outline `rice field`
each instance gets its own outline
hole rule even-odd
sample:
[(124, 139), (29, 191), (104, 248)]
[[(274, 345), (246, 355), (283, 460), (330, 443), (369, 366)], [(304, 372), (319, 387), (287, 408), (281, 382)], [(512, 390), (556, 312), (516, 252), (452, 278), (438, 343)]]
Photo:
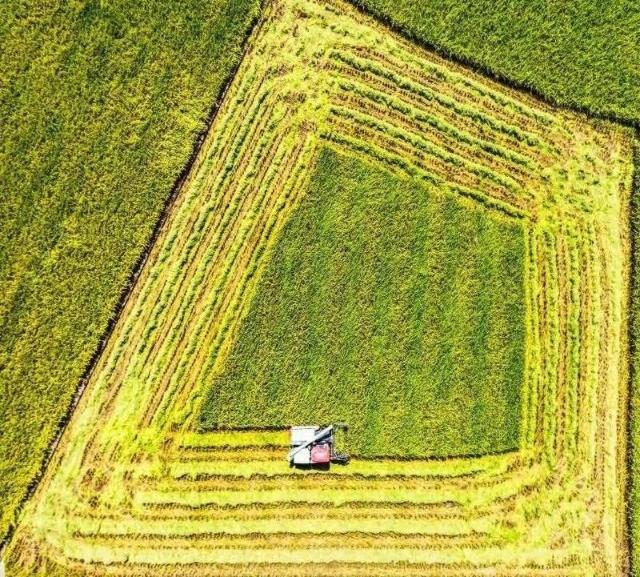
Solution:
[(341, 443), (350, 454), (369, 457), (442, 457), (493, 453), (517, 449), (524, 361), (524, 294), (523, 271), (524, 239), (522, 223), (470, 201), (399, 177), (358, 159), (323, 149), (306, 194), (281, 232), (221, 375), (211, 381), (200, 421), (200, 429), (285, 427), (291, 423), (348, 423), (349, 429)]
[[(193, 168), (184, 183), (39, 488), (27, 505), (5, 556), (10, 576), (159, 575), (308, 576), (597, 576), (625, 574), (628, 561), (625, 512), (630, 256), (630, 202), (632, 179), (632, 131), (553, 107), (504, 87), (419, 48), (340, 0), (275, 0), (267, 4)], [(222, 377), (286, 228), (313, 185), (312, 178), (326, 150), (419, 185), (424, 194), (458, 199), (514, 225), (522, 234), (523, 370), (519, 397), (517, 447), (506, 452), (444, 458), (357, 455), (349, 465), (325, 472), (290, 470), (286, 461), (287, 430), (202, 430), (202, 415), (216, 379)]]
[(178, 4), (161, 0), (122, 0), (115, 2), (71, 2), (10, 0), (2, 5), (0, 24), (0, 240), (0, 544), (15, 525), (19, 508), (39, 477), (52, 442), (69, 416), (72, 399), (93, 363), (146, 250), (176, 182), (186, 171), (197, 141), (241, 57), (243, 45), (259, 12), (259, 0), (186, 0)]

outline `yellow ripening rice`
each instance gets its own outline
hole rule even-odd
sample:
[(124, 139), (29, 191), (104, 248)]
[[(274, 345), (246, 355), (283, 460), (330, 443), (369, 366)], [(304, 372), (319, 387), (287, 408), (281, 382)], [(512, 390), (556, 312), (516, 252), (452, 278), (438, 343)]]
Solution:
[[(623, 128), (550, 107), (422, 50), (339, 0), (270, 0), (192, 170), (182, 188), (40, 486), (25, 509), (6, 555), (8, 575), (49, 577), (81, 575), (228, 576), (570, 576), (623, 575), (627, 556), (624, 545), (625, 415), (627, 388), (627, 312), (629, 261), (630, 136)], [(212, 376), (221, 369), (278, 234), (304, 193), (316, 157), (323, 146), (356, 156), (391, 172), (433, 183), (441, 189), (521, 221), (525, 229), (526, 361), (519, 451), (509, 454), (438, 460), (355, 460), (347, 467), (320, 473), (290, 470), (285, 459), (286, 431), (195, 433), (193, 424)]]

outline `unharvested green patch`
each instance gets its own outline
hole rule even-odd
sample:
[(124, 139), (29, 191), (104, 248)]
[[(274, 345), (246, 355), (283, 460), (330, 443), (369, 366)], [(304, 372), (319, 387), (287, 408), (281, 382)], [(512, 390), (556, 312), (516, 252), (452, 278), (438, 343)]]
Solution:
[(355, 159), (324, 150), (308, 193), (283, 231), (223, 373), (213, 384), (201, 418), (202, 427), (318, 423), (340, 420), (350, 425), (349, 445), (354, 452), (364, 455), (438, 455), (475, 454), (512, 449), (517, 447), (520, 391), (523, 373), (523, 237), (521, 224), (473, 204), (394, 176)]

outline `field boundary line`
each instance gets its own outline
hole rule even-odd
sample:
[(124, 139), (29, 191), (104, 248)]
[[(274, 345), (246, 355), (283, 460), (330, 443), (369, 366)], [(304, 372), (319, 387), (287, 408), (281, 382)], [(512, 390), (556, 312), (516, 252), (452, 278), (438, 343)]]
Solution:
[[(242, 41), (242, 49), (240, 57), (227, 76), (222, 84), (222, 89), (209, 109), (202, 128), (194, 139), (191, 152), (164, 201), (151, 233), (142, 252), (135, 262), (121, 291), (116, 304), (97, 346), (81, 376), (71, 401), (58, 425), (54, 436), (46, 451), (38, 472), (27, 488), (26, 492), (14, 514), (14, 520), (5, 534), (0, 537), (0, 564), (6, 548), (12, 537), (25, 505), (34, 494), (45, 475), (76, 408), (107, 345), (143, 270), (150, 254), (180, 192), (188, 180), (190, 175), (223, 101), (247, 53), (248, 43), (256, 27), (262, 20), (262, 14), (266, 0), (260, 0), (258, 12), (251, 22)], [(0, 577), (4, 577), (2, 564), (0, 566)]]
[(458, 54), (441, 46), (436, 43), (425, 40), (380, 12), (368, 9), (360, 0), (345, 0), (359, 12), (386, 27), (409, 42), (442, 58), (475, 73), (484, 76), (487, 80), (513, 90), (523, 93), (559, 110), (565, 110), (582, 114), (592, 119), (613, 122), (620, 125), (633, 128), (640, 134), (640, 120), (611, 112), (593, 110), (577, 103), (569, 104), (559, 102), (549, 95), (530, 84), (517, 81), (502, 73), (471, 58)]

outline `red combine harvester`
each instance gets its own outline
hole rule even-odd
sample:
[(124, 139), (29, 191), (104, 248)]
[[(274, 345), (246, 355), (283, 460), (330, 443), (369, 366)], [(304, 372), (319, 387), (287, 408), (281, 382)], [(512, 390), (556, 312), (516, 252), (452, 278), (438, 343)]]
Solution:
[(289, 465), (294, 466), (328, 466), (332, 463), (346, 464), (349, 460), (349, 455), (336, 452), (336, 430), (347, 430), (347, 426), (343, 424), (337, 424), (324, 427), (308, 426), (295, 426), (291, 428), (291, 448), (288, 455)]

